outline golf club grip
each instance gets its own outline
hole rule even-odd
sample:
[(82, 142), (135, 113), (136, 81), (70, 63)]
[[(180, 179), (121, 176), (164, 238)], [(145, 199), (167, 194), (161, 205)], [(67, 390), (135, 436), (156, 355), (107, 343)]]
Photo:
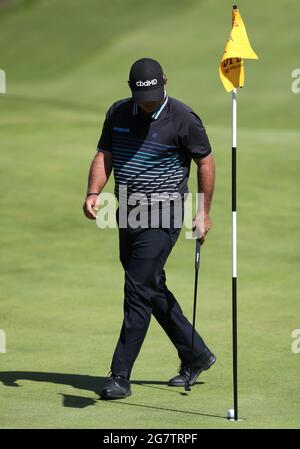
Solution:
[(200, 262), (200, 250), (201, 246), (200, 239), (196, 239), (196, 244), (195, 261), (195, 270), (199, 270)]

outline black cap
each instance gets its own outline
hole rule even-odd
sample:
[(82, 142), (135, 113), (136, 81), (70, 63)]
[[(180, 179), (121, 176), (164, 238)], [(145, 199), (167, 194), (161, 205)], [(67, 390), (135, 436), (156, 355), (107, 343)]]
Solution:
[(129, 85), (131, 89), (133, 98), (136, 103), (139, 103), (151, 101), (162, 101), (164, 98), (164, 85), (165, 83), (163, 71), (160, 65), (156, 60), (148, 58), (143, 58), (136, 61), (131, 67), (129, 77)]

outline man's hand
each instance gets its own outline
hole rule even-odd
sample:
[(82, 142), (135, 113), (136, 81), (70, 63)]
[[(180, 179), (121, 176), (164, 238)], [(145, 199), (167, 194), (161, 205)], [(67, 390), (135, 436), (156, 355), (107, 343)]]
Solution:
[(112, 153), (109, 151), (104, 151), (100, 150), (102, 151), (97, 151), (92, 162), (90, 167), (88, 183), (87, 191), (91, 194), (87, 196), (83, 205), (83, 211), (86, 217), (95, 221), (96, 217), (96, 213), (99, 205), (99, 196), (96, 192), (101, 192), (107, 182), (109, 177), (112, 170)]
[(203, 244), (205, 240), (206, 236), (208, 232), (212, 227), (212, 223), (209, 215), (212, 198), (213, 197), (215, 177), (215, 164), (213, 156), (211, 152), (209, 155), (203, 158), (197, 158), (196, 161), (198, 168), (197, 172), (198, 188), (198, 193), (201, 195), (198, 198), (199, 204), (198, 202), (197, 213), (193, 221), (193, 230), (196, 234), (196, 238), (200, 238), (201, 244)]
[(96, 194), (94, 194), (87, 197), (86, 197), (85, 201), (83, 205), (83, 211), (86, 217), (93, 220), (96, 219), (96, 214), (97, 208), (99, 204), (99, 196)]
[(206, 236), (208, 232), (211, 228), (212, 227), (212, 223), (209, 215), (204, 213), (204, 217), (202, 214), (198, 214), (194, 217), (193, 222), (193, 230), (195, 233), (196, 238), (200, 238), (201, 244), (203, 244), (205, 240)]

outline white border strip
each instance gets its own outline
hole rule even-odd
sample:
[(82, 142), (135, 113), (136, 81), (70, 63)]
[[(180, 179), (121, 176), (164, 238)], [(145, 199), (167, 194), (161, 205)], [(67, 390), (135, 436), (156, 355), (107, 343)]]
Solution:
[(237, 277), (237, 218), (236, 211), (233, 211), (232, 214), (232, 277)]
[(236, 147), (237, 145), (237, 91), (235, 88), (232, 92), (232, 147)]

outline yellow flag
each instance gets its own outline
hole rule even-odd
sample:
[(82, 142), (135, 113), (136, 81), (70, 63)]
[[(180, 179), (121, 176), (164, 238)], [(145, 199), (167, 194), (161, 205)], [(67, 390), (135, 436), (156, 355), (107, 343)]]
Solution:
[(229, 38), (226, 44), (223, 56), (219, 68), (220, 77), (225, 89), (229, 92), (235, 88), (244, 86), (244, 65), (243, 58), (252, 59), (259, 59), (251, 47), (243, 21), (238, 9), (234, 8), (232, 12), (232, 30)]

